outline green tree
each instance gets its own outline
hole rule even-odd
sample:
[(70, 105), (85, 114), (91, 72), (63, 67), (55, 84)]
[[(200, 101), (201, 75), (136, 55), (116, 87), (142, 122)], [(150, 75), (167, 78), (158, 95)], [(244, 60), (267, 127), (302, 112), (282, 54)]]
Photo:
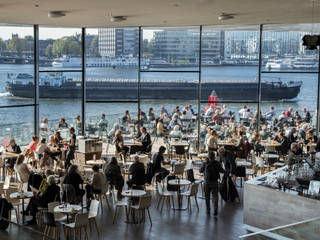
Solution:
[(53, 44), (52, 51), (53, 55), (61, 57), (62, 55), (66, 54), (66, 48), (67, 50), (66, 41), (62, 39), (58, 39), (56, 40), (55, 40)]
[(5, 42), (0, 38), (0, 51), (5, 51), (7, 48), (7, 46)]
[(10, 40), (8, 44), (8, 48), (9, 50), (17, 52), (18, 55), (21, 55), (22, 52), (26, 50), (26, 40), (24, 39), (22, 39), (17, 36), (13, 36)]
[(90, 44), (90, 48), (91, 52), (93, 55), (93, 56), (98, 57), (100, 56), (99, 49), (99, 37), (97, 36), (95, 36), (92, 40)]
[(54, 45), (50, 44), (46, 47), (45, 54), (46, 56), (50, 58), (54, 57), (53, 56), (53, 51), (52, 53), (53, 47), (53, 46)]

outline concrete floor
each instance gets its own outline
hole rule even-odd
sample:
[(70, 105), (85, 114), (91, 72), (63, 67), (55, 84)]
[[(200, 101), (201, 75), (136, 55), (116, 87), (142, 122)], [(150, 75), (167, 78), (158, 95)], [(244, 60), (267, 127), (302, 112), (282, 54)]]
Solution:
[[(151, 227), (147, 218), (145, 223), (135, 225), (125, 223), (125, 218), (124, 209), (120, 209), (116, 223), (112, 225), (112, 217), (114, 212), (113, 207), (109, 211), (104, 203), (104, 210), (102, 214), (100, 209), (97, 220), (100, 231), (99, 237), (94, 228), (89, 233), (89, 239), (126, 239), (130, 240), (137, 239), (149, 239), (156, 240), (160, 239), (173, 240), (183, 240), (195, 238), (197, 239), (218, 239), (229, 240), (238, 239), (239, 236), (248, 233), (244, 227), (243, 222), (243, 206), (242, 202), (238, 203), (226, 203), (219, 200), (219, 215), (217, 219), (206, 214), (205, 200), (198, 198), (200, 211), (197, 211), (194, 201), (192, 201), (192, 212), (186, 211), (175, 211), (164, 206), (162, 212), (156, 208), (158, 197), (154, 190), (151, 190), (152, 196), (151, 216), (153, 223)], [(42, 239), (42, 236), (24, 228), (12, 224), (6, 232), (0, 232), (0, 240), (15, 239)], [(242, 189), (238, 188), (239, 193), (242, 200)]]

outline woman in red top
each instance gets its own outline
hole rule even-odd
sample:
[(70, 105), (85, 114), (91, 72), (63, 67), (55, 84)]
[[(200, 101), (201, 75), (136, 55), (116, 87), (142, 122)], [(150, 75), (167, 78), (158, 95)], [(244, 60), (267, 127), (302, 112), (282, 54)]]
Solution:
[(33, 151), (35, 151), (39, 142), (39, 140), (38, 136), (32, 136), (32, 140), (28, 146), (28, 150), (29, 149)]

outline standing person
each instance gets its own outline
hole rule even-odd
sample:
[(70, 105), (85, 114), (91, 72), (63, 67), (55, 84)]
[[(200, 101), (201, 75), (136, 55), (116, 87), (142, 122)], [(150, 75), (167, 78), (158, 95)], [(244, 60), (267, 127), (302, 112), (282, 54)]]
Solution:
[(157, 178), (156, 181), (159, 182), (165, 178), (169, 173), (169, 171), (161, 166), (161, 163), (165, 163), (164, 158), (164, 154), (166, 150), (167, 149), (163, 146), (160, 146), (159, 151), (152, 156), (153, 168), (154, 173), (160, 173)]
[(66, 155), (65, 169), (68, 169), (71, 164), (71, 160), (75, 159), (74, 158), (75, 149), (76, 141), (75, 129), (72, 126), (69, 130), (71, 137), (69, 142), (67, 156)]
[(218, 161), (215, 160), (215, 154), (211, 152), (205, 163), (204, 162), (200, 169), (200, 173), (204, 173), (204, 187), (206, 206), (207, 210), (207, 214), (210, 214), (210, 195), (212, 192), (214, 203), (214, 216), (218, 216), (218, 202), (219, 198), (218, 194), (219, 190), (218, 180), (220, 179), (220, 174), (218, 173), (224, 173), (224, 171), (221, 165)]

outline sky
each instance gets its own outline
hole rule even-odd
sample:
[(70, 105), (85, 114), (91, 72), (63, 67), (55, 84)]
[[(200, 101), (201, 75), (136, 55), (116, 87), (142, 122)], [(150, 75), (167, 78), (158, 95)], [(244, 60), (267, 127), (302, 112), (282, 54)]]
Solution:
[[(71, 36), (77, 33), (81, 33), (81, 29), (79, 28), (56, 28), (40, 27), (39, 30), (39, 39), (42, 40), (50, 38), (55, 39), (60, 38), (63, 36)], [(24, 37), (28, 35), (33, 35), (33, 28), (28, 26), (29, 27), (1, 26), (0, 27), (0, 37), (4, 40), (10, 39), (13, 33), (14, 34), (18, 34), (20, 38), (21, 37)], [(144, 39), (151, 39), (153, 36), (153, 30), (145, 30), (143, 36), (144, 34)], [(86, 33), (89, 34), (98, 34), (98, 29), (86, 29)]]

